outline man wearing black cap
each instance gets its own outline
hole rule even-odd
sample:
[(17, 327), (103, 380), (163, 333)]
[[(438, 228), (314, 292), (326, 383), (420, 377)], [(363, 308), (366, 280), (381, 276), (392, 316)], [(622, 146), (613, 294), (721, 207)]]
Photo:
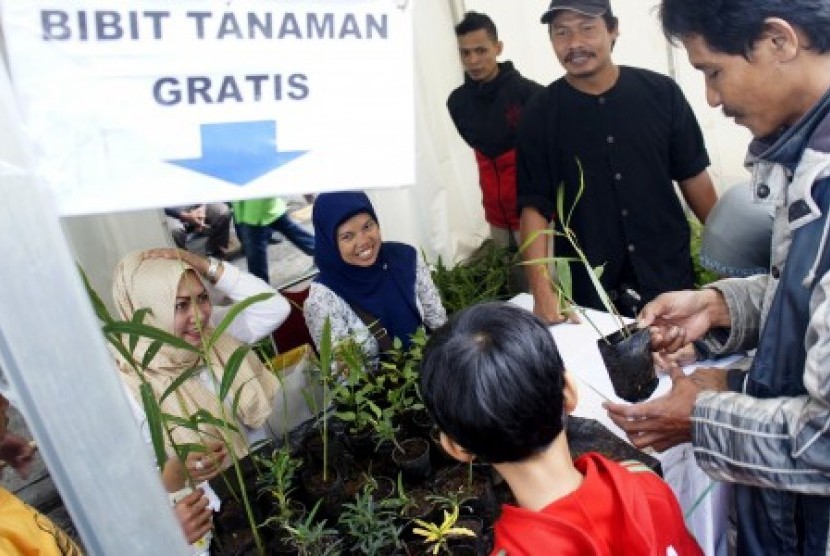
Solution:
[[(553, 0), (541, 20), (547, 26), (554, 51), (566, 74), (533, 98), (525, 109), (517, 138), (517, 185), (522, 239), (536, 237), (525, 252), (525, 260), (540, 259), (548, 254), (547, 235), (538, 233), (548, 226), (548, 215), (563, 219), (574, 206), (570, 226), (593, 268), (604, 264), (601, 282), (622, 313), (634, 314), (638, 307), (631, 300), (646, 302), (662, 292), (693, 287), (689, 226), (672, 182), (677, 182), (688, 205), (702, 222), (717, 198), (707, 170), (709, 160), (699, 125), (679, 87), (668, 77), (646, 70), (614, 64), (610, 54), (619, 35), (618, 22), (607, 0)], [(526, 268), (536, 314), (548, 322), (559, 322), (563, 318), (544, 265), (531, 265)], [(602, 309), (602, 304), (585, 270), (573, 267), (573, 299), (577, 304)], [(560, 238), (555, 238), (554, 251), (557, 256), (573, 256), (571, 247)], [(556, 215), (557, 188), (564, 184), (564, 215)], [(573, 206), (583, 179), (584, 187), (580, 200)]]

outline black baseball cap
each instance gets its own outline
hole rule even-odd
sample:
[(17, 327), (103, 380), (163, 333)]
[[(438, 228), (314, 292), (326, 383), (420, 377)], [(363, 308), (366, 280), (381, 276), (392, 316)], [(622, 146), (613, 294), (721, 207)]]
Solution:
[(552, 0), (547, 10), (541, 17), (541, 23), (546, 24), (550, 22), (556, 14), (555, 12), (565, 10), (574, 11), (587, 16), (601, 16), (607, 13), (611, 14), (611, 9), (609, 0)]

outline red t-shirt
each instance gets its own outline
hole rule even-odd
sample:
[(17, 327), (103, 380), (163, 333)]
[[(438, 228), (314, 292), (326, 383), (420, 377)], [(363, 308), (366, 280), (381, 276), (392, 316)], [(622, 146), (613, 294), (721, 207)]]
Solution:
[(686, 528), (682, 513), (673, 492), (661, 478), (639, 463), (619, 464), (596, 453), (587, 453), (575, 461), (575, 466), (585, 477), (577, 491), (555, 501), (538, 512), (504, 504), (502, 515), (495, 525), (495, 543), (492, 556), (546, 555), (569, 556), (599, 556), (622, 555), (651, 556), (697, 556), (703, 554), (697, 543)]

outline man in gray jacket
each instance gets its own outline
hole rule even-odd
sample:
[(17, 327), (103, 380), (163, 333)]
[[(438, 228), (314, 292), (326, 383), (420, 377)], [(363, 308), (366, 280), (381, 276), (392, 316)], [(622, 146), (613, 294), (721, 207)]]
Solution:
[(716, 354), (758, 348), (748, 373), (730, 372), (704, 392), (695, 380), (675, 371), (672, 391), (664, 397), (644, 404), (626, 406), (606, 404), (612, 419), (624, 429), (636, 446), (662, 449), (691, 440), (698, 464), (715, 479), (734, 482), (739, 554), (826, 554), (830, 545), (830, 286), (830, 46), (830, 3), (810, 0), (696, 0), (662, 0), (660, 16), (666, 35), (684, 44), (691, 63), (705, 74), (708, 101), (756, 136), (749, 149), (753, 165), (752, 191), (756, 202), (773, 205), (775, 212), (770, 273), (747, 278), (722, 280), (703, 290), (665, 293), (643, 308), (640, 324), (652, 326), (653, 349), (671, 353), (689, 341), (702, 338)]

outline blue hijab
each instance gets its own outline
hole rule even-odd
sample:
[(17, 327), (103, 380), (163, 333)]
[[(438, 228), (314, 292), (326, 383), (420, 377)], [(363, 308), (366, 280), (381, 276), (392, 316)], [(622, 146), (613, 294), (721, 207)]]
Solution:
[(345, 262), (340, 255), (337, 238), (337, 229), (345, 221), (358, 214), (367, 213), (377, 222), (377, 217), (369, 198), (362, 192), (334, 192), (319, 194), (313, 204), (313, 222), (316, 241), (314, 258), (320, 273), (315, 280), (330, 289), (352, 306), (362, 309), (378, 319), (392, 337), (400, 338), (406, 348), (410, 345), (410, 337), (422, 323), (417, 307), (415, 290), (417, 254), (412, 246), (396, 242), (382, 242), (377, 260), (370, 267), (359, 267)]

